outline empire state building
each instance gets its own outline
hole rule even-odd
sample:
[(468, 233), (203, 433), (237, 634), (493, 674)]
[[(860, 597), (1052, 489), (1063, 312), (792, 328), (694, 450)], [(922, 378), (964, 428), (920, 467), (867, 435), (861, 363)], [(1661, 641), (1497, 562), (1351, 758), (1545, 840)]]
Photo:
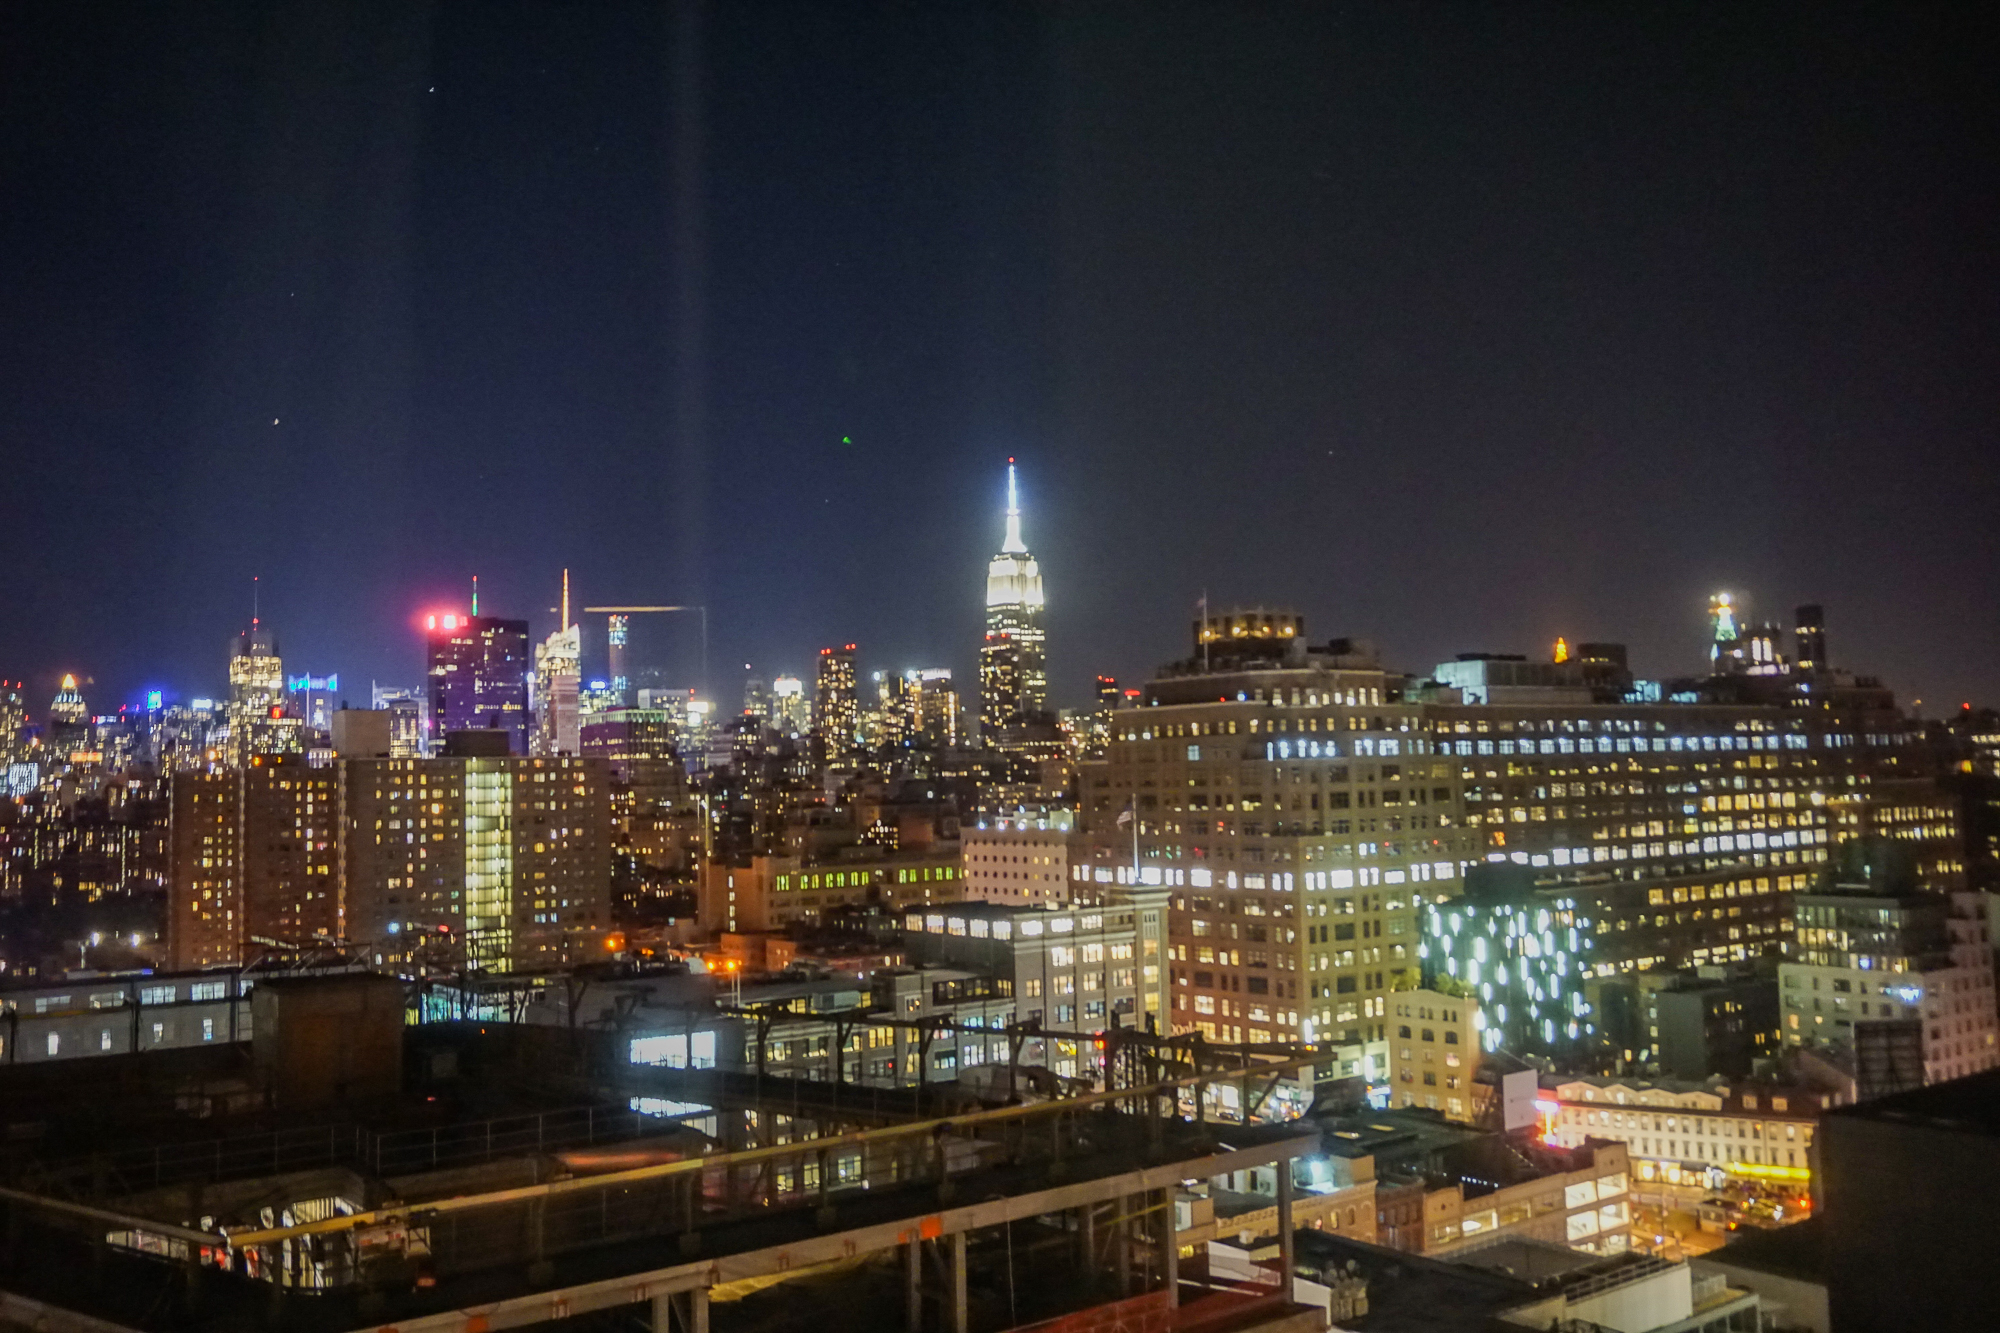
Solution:
[(1014, 463), (1009, 459), (1008, 498), (1002, 547), (989, 564), (986, 593), (985, 633), (980, 656), (980, 722), (987, 741), (1007, 749), (1029, 748), (1029, 729), (1047, 721), (1047, 686), (1043, 616), (1045, 601), (1040, 567), (1023, 542)]

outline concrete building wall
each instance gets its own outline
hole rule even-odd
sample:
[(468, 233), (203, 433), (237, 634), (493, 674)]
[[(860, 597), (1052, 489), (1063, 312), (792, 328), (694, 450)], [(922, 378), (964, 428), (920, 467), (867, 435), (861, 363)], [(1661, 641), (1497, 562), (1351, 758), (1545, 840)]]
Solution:
[(1057, 830), (967, 829), (961, 834), (966, 899), (1029, 906), (1063, 906), (1070, 900), (1069, 839), (1066, 833)]
[(1430, 990), (1395, 991), (1390, 997), (1389, 1080), (1392, 1105), (1433, 1109), (1453, 1120), (1470, 1122), (1476, 1111), (1471, 1092), (1480, 1057), (1477, 1001)]

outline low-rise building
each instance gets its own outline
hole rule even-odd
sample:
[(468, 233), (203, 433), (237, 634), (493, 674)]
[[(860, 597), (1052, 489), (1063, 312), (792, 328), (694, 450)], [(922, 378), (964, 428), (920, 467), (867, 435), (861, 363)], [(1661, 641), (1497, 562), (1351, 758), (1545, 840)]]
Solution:
[(1162, 1032), (1168, 990), (1163, 963), (1166, 946), (1168, 892), (1161, 889), (1134, 889), (1120, 901), (1056, 911), (988, 902), (944, 904), (905, 913), (905, 949), (912, 960), (968, 967), (1010, 981), (1022, 1019), (1060, 1030), (1093, 1032), (1112, 1026), (1145, 1028), (1149, 1020)]
[(962, 840), (966, 899), (1036, 907), (1060, 907), (1070, 902), (1069, 832), (1032, 823), (1001, 820), (991, 827), (964, 830)]
[(754, 932), (817, 924), (838, 908), (875, 908), (890, 913), (962, 899), (964, 883), (960, 849), (955, 843), (937, 843), (913, 853), (877, 851), (806, 864), (793, 857), (757, 856), (740, 865), (710, 863), (704, 868), (700, 884), (699, 911), (703, 926), (711, 931)]
[(1470, 1122), (1477, 1112), (1471, 1091), (1481, 1056), (1477, 1000), (1436, 990), (1393, 991), (1390, 996), (1389, 1094), (1393, 1106), (1435, 1109), (1453, 1121)]
[(9, 985), (0, 990), (0, 1064), (23, 1064), (247, 1041), (251, 1035), (251, 993), (256, 977), (233, 968), (175, 973), (82, 974), (61, 979)]
[(1835, 1104), (1835, 1095), (1808, 1089), (1713, 1079), (1703, 1083), (1544, 1076), (1541, 1093), (1545, 1141), (1572, 1147), (1591, 1140), (1614, 1140), (1627, 1146), (1640, 1181), (1714, 1188), (1727, 1178), (1807, 1185), (1811, 1179), (1811, 1147), (1820, 1115)]
[(1448, 1123), (1435, 1112), (1412, 1109), (1371, 1112), (1337, 1117), (1317, 1117), (1327, 1157), (1351, 1163), (1364, 1156), (1372, 1158), (1378, 1208), (1377, 1231), (1380, 1243), (1413, 1253), (1437, 1255), (1504, 1236), (1535, 1239), (1594, 1253), (1623, 1253), (1630, 1245), (1629, 1158), (1624, 1144), (1592, 1138), (1573, 1148), (1545, 1144)]

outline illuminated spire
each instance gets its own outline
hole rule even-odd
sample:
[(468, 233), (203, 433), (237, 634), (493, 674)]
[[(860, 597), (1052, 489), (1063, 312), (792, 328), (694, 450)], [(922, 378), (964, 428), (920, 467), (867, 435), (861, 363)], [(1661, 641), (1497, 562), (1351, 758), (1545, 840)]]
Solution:
[(560, 629), (567, 631), (570, 627), (570, 604), (569, 571), (565, 568), (562, 579), (561, 620)]
[(475, 618), (479, 615), (478, 608), (478, 578), (475, 574), (472, 579), (471, 614)]
[(1008, 554), (1024, 554), (1028, 551), (1022, 539), (1014, 459), (1010, 457), (1008, 473), (1008, 496), (1005, 535), (1001, 552)]

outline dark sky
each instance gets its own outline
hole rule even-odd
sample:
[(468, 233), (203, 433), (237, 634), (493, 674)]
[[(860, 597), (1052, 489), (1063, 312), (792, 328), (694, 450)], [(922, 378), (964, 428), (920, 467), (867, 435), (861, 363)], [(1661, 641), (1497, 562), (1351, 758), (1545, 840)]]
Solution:
[[(1049, 580), (1051, 667), (1060, 702), (1081, 703), (1094, 672), (1136, 676), (1182, 650), (1195, 598), (1295, 606), (1314, 635), (1365, 634), (1411, 670), (1465, 649), (1544, 652), (1555, 635), (1628, 641), (1642, 674), (1697, 666), (1707, 592), (1728, 586), (1776, 618), (1807, 599), (1827, 603), (1834, 657), (1936, 707), (1999, 699), (1996, 42), (1975, 8), (1712, 6), (811, 6), (401, 3), (373, 6), (8, 4), (0, 17), (0, 677), (87, 674), (100, 711), (151, 684), (185, 695), (216, 691), (256, 574), (291, 668), (413, 683), (421, 672), (414, 618), (481, 579), (483, 610), (531, 616), (543, 634), (565, 565), (581, 600), (706, 602), (718, 692), (734, 695), (740, 662), (804, 672), (821, 643), (859, 641), (865, 667), (972, 666), (984, 562), (998, 542), (1004, 459), (1020, 457), (1029, 537)], [(692, 675), (692, 627), (643, 632), (644, 658)]]

